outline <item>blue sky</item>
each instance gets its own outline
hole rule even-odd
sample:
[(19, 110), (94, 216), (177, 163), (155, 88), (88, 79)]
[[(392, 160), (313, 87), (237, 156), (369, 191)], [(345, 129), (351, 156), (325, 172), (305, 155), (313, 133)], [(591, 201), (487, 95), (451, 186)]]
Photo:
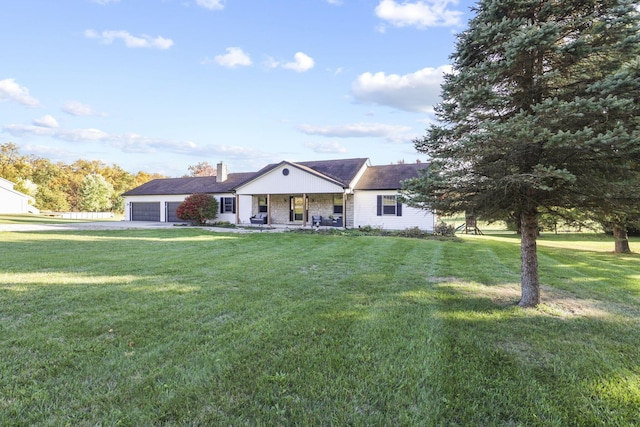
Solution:
[(369, 157), (374, 165), (427, 159), (415, 151), (411, 140), (422, 135), (433, 117), (432, 108), (439, 99), (442, 72), (448, 69), (456, 33), (463, 31), (470, 16), (470, 0), (22, 0), (5, 2), (2, 8), (0, 56), (0, 143), (14, 142), (21, 152), (68, 163), (81, 159), (114, 163), (133, 173), (141, 170), (173, 176), (187, 175), (189, 164), (226, 162), (231, 172), (254, 171), (271, 162)]

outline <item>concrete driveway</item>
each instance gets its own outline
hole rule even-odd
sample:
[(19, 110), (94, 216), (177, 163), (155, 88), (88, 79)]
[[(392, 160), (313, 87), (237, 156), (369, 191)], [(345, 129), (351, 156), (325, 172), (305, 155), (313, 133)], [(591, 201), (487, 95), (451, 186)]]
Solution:
[[(35, 223), (13, 224), (0, 224), (0, 232), (5, 231), (59, 231), (82, 230), (111, 230), (134, 229), (147, 229), (178, 228), (174, 223), (141, 221), (97, 221), (95, 222), (61, 223)], [(203, 227), (204, 229), (216, 232), (234, 232), (241, 233), (271, 231), (284, 231), (281, 229), (256, 228), (234, 228), (212, 227)]]
[(173, 227), (173, 224), (154, 222), (140, 222), (118, 221), (95, 221), (97, 222), (59, 223), (33, 223), (11, 224), (0, 224), (0, 231), (57, 231), (80, 230), (106, 230), (129, 229), (152, 228), (164, 228)]

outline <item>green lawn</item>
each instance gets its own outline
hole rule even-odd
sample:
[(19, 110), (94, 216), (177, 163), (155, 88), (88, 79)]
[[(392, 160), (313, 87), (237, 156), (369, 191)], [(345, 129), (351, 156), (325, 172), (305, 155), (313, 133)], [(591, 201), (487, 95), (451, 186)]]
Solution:
[(97, 219), (71, 219), (61, 218), (53, 215), (39, 214), (38, 215), (32, 214), (18, 214), (14, 215), (0, 214), (0, 224), (54, 224), (77, 223), (89, 222), (106, 221), (120, 221), (123, 219), (123, 215), (117, 213), (113, 218)]
[(0, 425), (196, 425), (511, 426), (617, 426), (640, 425), (640, 255), (613, 255), (613, 242), (597, 236), (543, 236), (539, 243), (543, 305), (526, 311), (515, 306), (519, 296), (519, 248), (516, 236), (466, 236), (462, 242), (379, 237), (279, 233), (221, 234), (193, 228), (175, 229), (71, 232), (0, 232)]

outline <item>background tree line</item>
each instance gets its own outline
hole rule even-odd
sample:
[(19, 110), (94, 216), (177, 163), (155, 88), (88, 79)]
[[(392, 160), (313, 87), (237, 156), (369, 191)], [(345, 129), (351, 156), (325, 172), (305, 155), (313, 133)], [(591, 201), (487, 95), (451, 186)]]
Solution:
[(112, 212), (121, 214), (124, 210), (124, 202), (121, 194), (155, 178), (164, 178), (159, 174), (140, 171), (135, 174), (128, 172), (117, 165), (108, 165), (101, 161), (80, 159), (70, 164), (61, 162), (53, 163), (48, 159), (30, 155), (22, 155), (17, 145), (10, 143), (0, 144), (0, 176), (14, 183), (16, 190), (35, 198), (35, 207), (41, 210), (65, 212), (69, 211)]

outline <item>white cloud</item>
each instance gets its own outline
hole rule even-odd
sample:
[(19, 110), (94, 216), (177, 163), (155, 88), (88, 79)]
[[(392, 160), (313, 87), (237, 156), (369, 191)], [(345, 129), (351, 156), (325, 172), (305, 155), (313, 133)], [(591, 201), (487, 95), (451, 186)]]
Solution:
[(124, 43), (126, 47), (133, 48), (154, 48), (163, 50), (168, 49), (174, 44), (172, 40), (159, 36), (154, 38), (147, 35), (143, 35), (138, 37), (132, 35), (128, 32), (123, 30), (110, 30), (99, 33), (94, 30), (90, 29), (84, 32), (85, 37), (94, 39), (98, 39), (105, 44), (110, 44), (117, 39), (121, 39)]
[(297, 52), (294, 56), (294, 61), (292, 62), (284, 63), (284, 64), (278, 61), (271, 57), (267, 57), (264, 64), (267, 68), (279, 68), (289, 69), (293, 70), (297, 72), (305, 72), (311, 69), (315, 66), (315, 61), (309, 56), (302, 52)]
[(30, 96), (28, 88), (21, 86), (13, 79), (0, 80), (0, 99), (8, 99), (29, 107), (37, 107), (41, 104), (35, 97)]
[(263, 63), (266, 68), (276, 68), (280, 66), (280, 63), (272, 57), (269, 56), (268, 55)]
[(347, 149), (336, 142), (323, 142), (315, 143), (309, 142), (304, 145), (309, 148), (316, 153), (323, 154), (342, 154), (347, 152)]
[(109, 3), (115, 3), (121, 1), (119, 0), (89, 0), (93, 3), (99, 4), (101, 5), (105, 5)]
[(97, 112), (90, 106), (77, 101), (68, 101), (61, 107), (62, 111), (68, 114), (76, 116), (106, 116), (106, 114)]
[(108, 134), (97, 129), (64, 129), (52, 127), (12, 124), (3, 126), (4, 131), (15, 136), (29, 135), (50, 137), (69, 142), (87, 142), (102, 141), (107, 139)]
[[(456, 26), (461, 24), (462, 11), (456, 10), (449, 8), (450, 5), (457, 5), (458, 0), (421, 0), (413, 2), (406, 2), (398, 3), (394, 0), (381, 0), (375, 10), (377, 16), (382, 19), (397, 27), (413, 26), (422, 29), (429, 27), (440, 26)], [(384, 28), (380, 29), (384, 33)]]
[(224, 9), (224, 1), (222, 0), (196, 0), (197, 5), (210, 10), (220, 10)]
[[(218, 64), (224, 67), (230, 68), (234, 68), (240, 66), (248, 66), (252, 65), (252, 61), (249, 55), (246, 54), (241, 48), (235, 47), (226, 48), (227, 53), (223, 55), (219, 55), (215, 56), (214, 61)], [(210, 62), (209, 60), (205, 60), (205, 62)]]
[(42, 117), (43, 118), (33, 120), (33, 124), (36, 126), (48, 128), (55, 128), (59, 127), (59, 125), (56, 119), (50, 115), (46, 115)]
[(305, 72), (313, 68), (315, 64), (314, 59), (302, 52), (297, 52), (294, 56), (294, 62), (289, 62), (282, 65), (282, 68), (289, 69), (293, 70), (297, 72)]
[(21, 144), (21, 148), (23, 148), (25, 152), (38, 155), (36, 157), (42, 157), (51, 159), (54, 158), (65, 158), (70, 160), (69, 164), (70, 163), (77, 160), (78, 156), (74, 153), (65, 149), (56, 146), (54, 147), (46, 145)]
[[(66, 129), (42, 126), (47, 121), (45, 118), (34, 120), (34, 125), (25, 125), (15, 124), (5, 125), (1, 130), (13, 136), (51, 138), (83, 147), (89, 143), (106, 145), (118, 149), (124, 153), (143, 154), (167, 153), (191, 156), (197, 159), (210, 158), (212, 154), (227, 159), (240, 159), (254, 164), (252, 168), (256, 170), (265, 165), (265, 159), (274, 162), (281, 159), (273, 159), (272, 154), (241, 146), (223, 145), (199, 145), (192, 141), (148, 137), (135, 133), (111, 134), (98, 129), (89, 128), (85, 129)], [(61, 147), (62, 144), (53, 144), (56, 148), (51, 148), (51, 144), (43, 145), (34, 145), (23, 143), (22, 147), (28, 147), (28, 152), (39, 153), (45, 157), (67, 158), (71, 161), (84, 155), (77, 152)]]
[(391, 74), (387, 75), (382, 72), (361, 74), (352, 85), (352, 93), (358, 102), (369, 104), (386, 105), (403, 111), (429, 113), (433, 112), (433, 105), (439, 102), (440, 88), (444, 73), (450, 73), (452, 69), (448, 64), (437, 68), (425, 68), (414, 73), (403, 75)]
[(134, 133), (116, 134), (111, 134), (98, 129), (91, 128), (79, 129), (68, 129), (42, 126), (41, 119), (33, 122), (41, 124), (29, 125), (11, 124), (3, 126), (3, 131), (15, 136), (24, 136), (47, 137), (66, 142), (82, 144), (89, 143), (107, 144), (127, 153), (143, 153), (148, 154), (161, 152), (178, 154), (202, 156), (210, 156), (212, 152), (240, 156), (252, 153), (243, 147), (219, 146), (200, 146), (191, 141), (156, 138), (148, 137)]
[(323, 126), (301, 125), (296, 128), (305, 134), (329, 137), (350, 138), (373, 137), (380, 137), (384, 138), (390, 142), (407, 142), (413, 138), (408, 135), (412, 128), (407, 126), (392, 125), (377, 123), (355, 123), (346, 125), (332, 126)]
[(164, 139), (147, 137), (133, 133), (127, 133), (122, 135), (109, 135), (107, 139), (114, 146), (125, 152), (134, 153), (155, 153), (159, 151), (166, 152), (170, 152), (178, 154), (191, 154), (200, 148), (192, 141), (168, 140)]
[[(110, 142), (115, 146), (122, 148), (129, 146), (142, 146), (145, 152), (149, 152), (150, 140), (132, 134), (118, 135), (111, 135), (106, 132), (94, 128), (78, 129), (65, 129), (54, 127), (48, 127), (27, 125), (11, 124), (3, 127), (4, 131), (15, 136), (21, 136), (28, 135), (46, 137), (51, 137), (62, 141), (71, 142)], [(139, 149), (132, 149), (124, 151), (139, 151)]]
[(342, 0), (326, 0), (327, 3), (334, 5), (342, 5)]
[[(229, 157), (239, 158), (248, 157), (264, 157), (265, 153), (260, 152), (253, 150), (255, 149), (240, 146), (220, 145), (216, 145), (212, 147), (214, 152)], [(204, 154), (209, 155), (209, 152)]]

